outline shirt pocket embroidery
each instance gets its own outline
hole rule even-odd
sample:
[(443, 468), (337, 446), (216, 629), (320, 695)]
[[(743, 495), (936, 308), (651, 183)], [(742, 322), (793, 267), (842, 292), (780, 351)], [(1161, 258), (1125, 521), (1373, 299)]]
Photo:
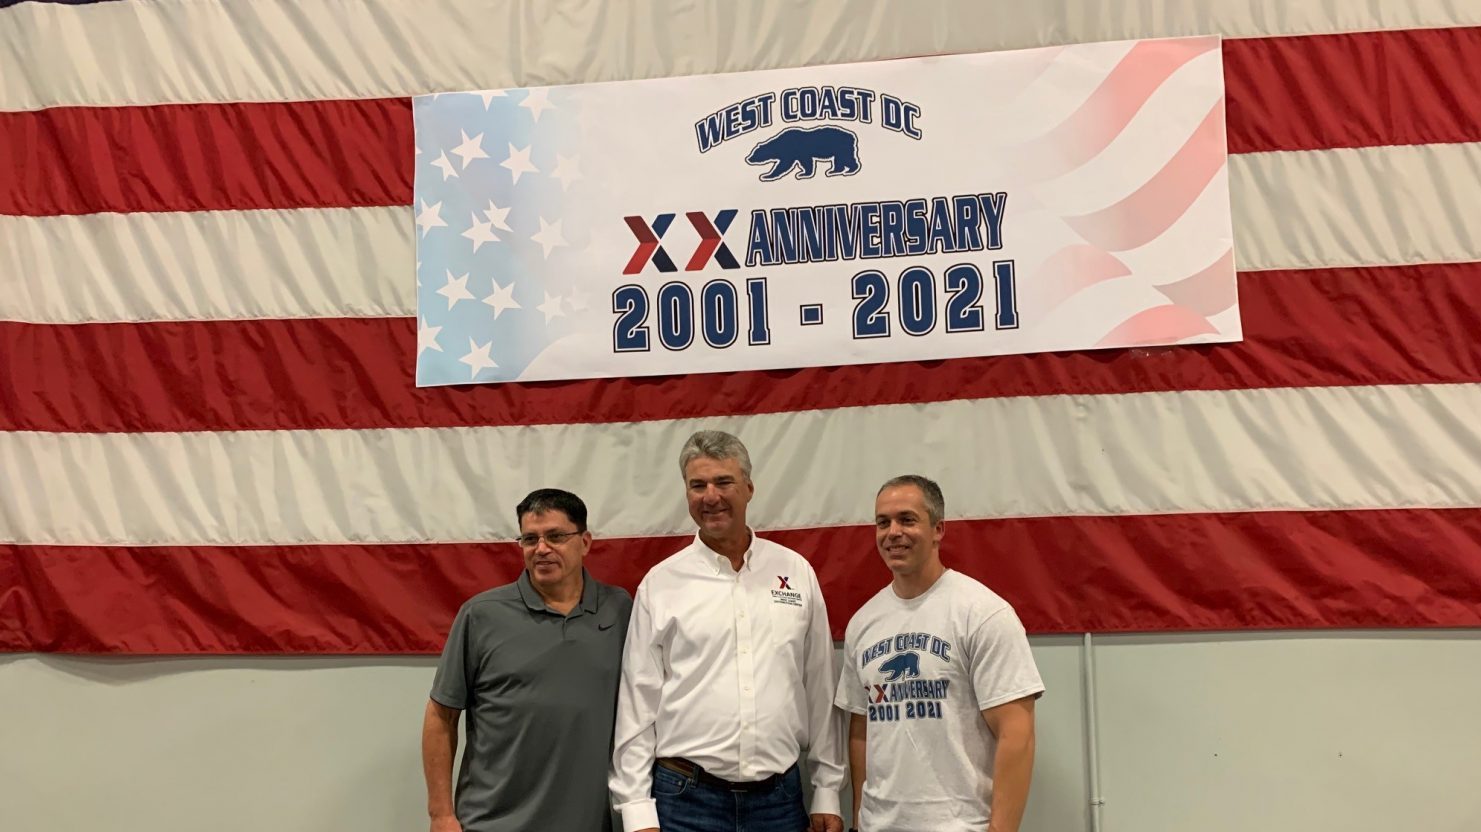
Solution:
[(796, 647), (800, 648), (805, 638), (810, 610), (806, 597), (802, 593), (790, 590), (772, 589), (766, 606), (771, 627), (772, 636), (775, 646), (783, 648)]

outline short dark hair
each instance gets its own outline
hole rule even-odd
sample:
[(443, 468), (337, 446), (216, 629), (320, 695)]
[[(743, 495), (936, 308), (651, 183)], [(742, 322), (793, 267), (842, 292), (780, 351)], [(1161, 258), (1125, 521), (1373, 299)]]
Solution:
[(564, 512), (576, 527), (578, 532), (587, 532), (587, 508), (583, 501), (575, 494), (564, 490), (552, 488), (544, 488), (533, 491), (520, 502), (516, 509), (517, 524), (527, 514), (538, 514), (553, 510)]
[(937, 483), (926, 477), (914, 474), (906, 474), (891, 478), (881, 486), (876, 496), (889, 488), (904, 486), (914, 486), (922, 492), (929, 519), (933, 525), (944, 520), (945, 506), (944, 496), (940, 487)]

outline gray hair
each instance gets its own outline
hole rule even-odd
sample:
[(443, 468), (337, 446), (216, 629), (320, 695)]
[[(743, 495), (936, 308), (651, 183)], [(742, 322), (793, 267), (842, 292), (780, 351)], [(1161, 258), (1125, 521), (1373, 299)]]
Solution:
[(934, 525), (944, 520), (945, 508), (944, 496), (940, 487), (937, 483), (930, 479), (920, 475), (907, 474), (891, 478), (882, 485), (876, 495), (890, 488), (905, 486), (913, 486), (919, 489), (922, 493), (930, 522)]
[(736, 437), (723, 431), (709, 430), (702, 430), (691, 435), (682, 447), (678, 458), (682, 477), (687, 470), (687, 465), (695, 459), (701, 457), (718, 460), (737, 460), (745, 479), (750, 481), (752, 477), (752, 466), (747, 447)]

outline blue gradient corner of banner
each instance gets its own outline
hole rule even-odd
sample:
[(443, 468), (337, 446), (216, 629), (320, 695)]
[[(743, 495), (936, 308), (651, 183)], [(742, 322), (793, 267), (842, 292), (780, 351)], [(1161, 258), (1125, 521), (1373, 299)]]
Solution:
[(570, 249), (581, 230), (564, 226), (565, 209), (579, 175), (575, 113), (544, 88), (425, 95), (413, 99), (416, 142), (413, 218), (416, 241), (417, 325), (416, 383), (419, 387), (515, 380), (547, 347), (569, 332), (563, 305), (572, 302), (545, 284), (541, 269), (524, 267), (538, 260), (549, 270)]

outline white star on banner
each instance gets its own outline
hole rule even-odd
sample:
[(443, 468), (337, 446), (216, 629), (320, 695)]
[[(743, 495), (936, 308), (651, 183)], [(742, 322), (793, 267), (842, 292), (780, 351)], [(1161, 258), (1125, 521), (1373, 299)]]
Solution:
[(447, 157), (445, 152), (441, 152), (438, 159), (430, 164), (443, 171), (442, 179), (445, 181), (450, 178), (456, 178), (458, 174), (452, 163)]
[(543, 217), (539, 218), (540, 228), (539, 232), (531, 236), (531, 240), (541, 245), (544, 256), (547, 260), (552, 249), (558, 246), (567, 244), (562, 235), (562, 221), (558, 220), (553, 223), (547, 223)]
[(482, 299), (483, 303), (489, 305), (494, 311), (495, 321), (505, 311), (512, 309), (522, 309), (520, 305), (513, 297), (514, 281), (507, 285), (501, 285), (495, 278), (492, 282), (494, 290), (492, 294)]
[(552, 295), (547, 292), (545, 295), (545, 301), (537, 309), (545, 314), (545, 321), (547, 324), (554, 318), (563, 316), (564, 312), (561, 307), (561, 298), (556, 295)]
[(588, 294), (582, 291), (578, 288), (573, 288), (567, 300), (569, 305), (574, 312), (580, 312), (585, 311), (588, 307)]
[(506, 220), (511, 208), (500, 208), (491, 200), (489, 203), (488, 210), (484, 212), (487, 222), (496, 228), (506, 231), (512, 231)]
[(424, 319), (421, 323), (418, 332), (418, 357), (424, 350), (431, 349), (440, 352), (444, 351), (436, 339), (442, 328), (429, 326)]
[(530, 162), (530, 146), (520, 149), (509, 143), (509, 157), (500, 165), (511, 171), (514, 183), (517, 183), (522, 173), (539, 173), (538, 169)]
[(491, 357), (490, 352), (492, 341), (480, 345), (471, 337), (469, 341), (470, 351), (458, 360), (471, 367), (470, 379), (476, 379), (481, 370), (494, 368), (498, 366)]
[(529, 90), (526, 96), (519, 106), (530, 109), (533, 121), (538, 122), (541, 114), (546, 109), (555, 109), (555, 105), (549, 101), (549, 91), (545, 88), (535, 88)]
[(446, 227), (446, 223), (440, 216), (440, 210), (442, 205), (440, 201), (429, 206), (423, 201), (421, 211), (414, 222), (422, 229), (422, 237), (425, 238), (429, 230), (436, 227)]
[(456, 278), (449, 269), (447, 273), (447, 283), (435, 292), (448, 299), (448, 309), (451, 310), (459, 300), (474, 300), (473, 296), (467, 289), (469, 274), (466, 273)]
[(583, 177), (579, 169), (579, 157), (567, 157), (557, 154), (557, 164), (551, 176), (561, 182), (563, 191), (569, 188), (570, 183)]
[(475, 159), (488, 159), (488, 155), (481, 146), (484, 133), (480, 133), (470, 139), (465, 131), (459, 130), (464, 142), (452, 151), (462, 159), (462, 169), (466, 170), (469, 163)]
[(500, 239), (492, 229), (492, 224), (487, 222), (480, 223), (476, 213), (471, 216), (472, 226), (460, 235), (473, 241), (473, 249), (475, 254), (484, 242), (496, 242)]
[(482, 99), (486, 111), (490, 108), (492, 99), (496, 97), (506, 97), (506, 92), (502, 89), (498, 90), (487, 90), (477, 93)]

